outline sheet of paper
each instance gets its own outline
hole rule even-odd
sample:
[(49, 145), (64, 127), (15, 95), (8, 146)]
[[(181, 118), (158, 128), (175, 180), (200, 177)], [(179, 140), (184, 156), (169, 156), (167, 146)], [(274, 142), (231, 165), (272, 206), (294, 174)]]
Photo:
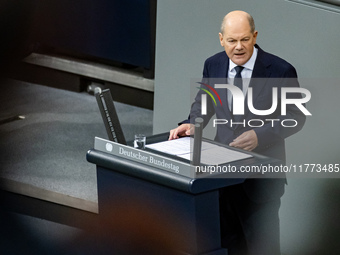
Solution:
[[(201, 163), (208, 165), (218, 165), (252, 157), (250, 154), (245, 153), (232, 150), (225, 147), (219, 146), (215, 144), (204, 141), (202, 142), (201, 157)], [(174, 155), (190, 160), (192, 159), (193, 143), (193, 138), (187, 137), (182, 138), (169, 141), (166, 141), (148, 145), (146, 147), (169, 154)]]
[(169, 154), (174, 155), (178, 155), (188, 153), (190, 153), (190, 140), (193, 138), (187, 137), (183, 137), (183, 138), (167, 141), (156, 143), (150, 145), (146, 145), (146, 147), (152, 149)]

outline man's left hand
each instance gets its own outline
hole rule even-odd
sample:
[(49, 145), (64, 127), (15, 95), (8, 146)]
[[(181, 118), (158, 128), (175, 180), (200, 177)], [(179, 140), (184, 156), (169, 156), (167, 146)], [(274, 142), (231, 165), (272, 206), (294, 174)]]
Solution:
[(254, 130), (250, 130), (243, 133), (239, 136), (232, 142), (228, 145), (230, 146), (246, 150), (251, 151), (257, 147), (258, 145), (258, 139), (256, 134)]

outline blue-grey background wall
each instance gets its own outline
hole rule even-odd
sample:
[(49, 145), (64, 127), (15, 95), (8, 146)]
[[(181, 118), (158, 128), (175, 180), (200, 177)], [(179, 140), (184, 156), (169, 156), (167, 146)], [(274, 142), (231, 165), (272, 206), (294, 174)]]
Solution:
[[(312, 97), (307, 106), (312, 115), (308, 117), (304, 130), (287, 139), (287, 160), (289, 164), (324, 164), (339, 163), (339, 139), (338, 128), (340, 124), (338, 109), (340, 109), (340, 75), (339, 71), (340, 63), (339, 39), (340, 31), (340, 13), (283, 0), (241, 0), (237, 1), (217, 0), (171, 0), (158, 0), (157, 8), (156, 55), (154, 113), (154, 133), (165, 132), (175, 127), (179, 121), (187, 118), (191, 104), (190, 97), (190, 79), (201, 77), (204, 59), (222, 50), (218, 38), (219, 27), (223, 16), (230, 11), (240, 9), (249, 12), (254, 18), (259, 33), (257, 42), (262, 48), (287, 60), (295, 66), (299, 74), (300, 85), (311, 92)], [(287, 254), (335, 254), (338, 246), (336, 236), (340, 230), (338, 213), (340, 208), (338, 196), (340, 192), (339, 179), (319, 178), (320, 174), (311, 179), (306, 176), (298, 178), (290, 175), (280, 211), (281, 225), (282, 253)]]

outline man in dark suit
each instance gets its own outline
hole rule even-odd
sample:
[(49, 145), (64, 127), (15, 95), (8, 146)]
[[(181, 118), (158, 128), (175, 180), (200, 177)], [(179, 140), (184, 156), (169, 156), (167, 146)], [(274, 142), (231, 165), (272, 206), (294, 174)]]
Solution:
[[(224, 17), (219, 35), (221, 45), (225, 50), (205, 60), (202, 85), (206, 89), (199, 91), (192, 106), (189, 119), (183, 122), (176, 128), (170, 131), (169, 140), (193, 134), (193, 127), (190, 121), (198, 117), (203, 118), (205, 127), (215, 113), (217, 119), (228, 120), (236, 125), (217, 125), (216, 141), (238, 148), (259, 153), (268, 156), (280, 159), (285, 163), (285, 148), (284, 139), (300, 130), (305, 123), (305, 114), (294, 104), (287, 104), (285, 114), (282, 114), (281, 103), (282, 96), (281, 88), (292, 87), (299, 87), (295, 68), (283, 59), (263, 51), (256, 43), (258, 33), (255, 29), (253, 18), (249, 14), (242, 11), (233, 11)], [(278, 213), (280, 205), (280, 199), (284, 192), (285, 179), (283, 174), (282, 178), (269, 179), (249, 178), (244, 183), (225, 188), (220, 193), (222, 245), (228, 249), (229, 255), (255, 254), (262, 255), (273, 255), (280, 254), (279, 220)], [(264, 115), (245, 106), (244, 114), (240, 115), (233, 114), (233, 95), (228, 89), (215, 89), (221, 99), (222, 104), (214, 104), (208, 96), (206, 102), (206, 112), (202, 113), (202, 95), (207, 89), (213, 93), (209, 86), (213, 87), (219, 79), (225, 79), (227, 83), (234, 80), (235, 87), (238, 79), (242, 80), (240, 88), (246, 98), (248, 97), (248, 87), (252, 90), (253, 107), (257, 110), (266, 110), (271, 108), (275, 101), (272, 96), (273, 88), (277, 88), (277, 108)], [(301, 93), (290, 93), (290, 98), (300, 100)], [(293, 121), (292, 125), (285, 125), (286, 120)]]

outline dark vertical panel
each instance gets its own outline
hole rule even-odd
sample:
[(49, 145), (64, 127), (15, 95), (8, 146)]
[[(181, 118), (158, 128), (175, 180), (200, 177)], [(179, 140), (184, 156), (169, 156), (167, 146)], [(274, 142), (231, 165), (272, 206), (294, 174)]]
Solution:
[(2, 68), (8, 66), (9, 64), (21, 59), (27, 55), (32, 49), (34, 33), (33, 32), (33, 26), (35, 11), (35, 0), (19, 0), (15, 1), (9, 0), (0, 0), (0, 34), (1, 32), (0, 41), (0, 64)]
[(76, 0), (72, 1), (64, 0), (52, 0), (46, 1), (40, 0), (39, 5), (39, 40), (43, 45), (67, 52), (71, 54), (93, 57), (106, 61), (114, 61), (132, 65), (139, 66), (149, 69), (153, 68), (154, 56), (155, 10), (156, 0), (132, 0), (128, 1), (120, 0)]

